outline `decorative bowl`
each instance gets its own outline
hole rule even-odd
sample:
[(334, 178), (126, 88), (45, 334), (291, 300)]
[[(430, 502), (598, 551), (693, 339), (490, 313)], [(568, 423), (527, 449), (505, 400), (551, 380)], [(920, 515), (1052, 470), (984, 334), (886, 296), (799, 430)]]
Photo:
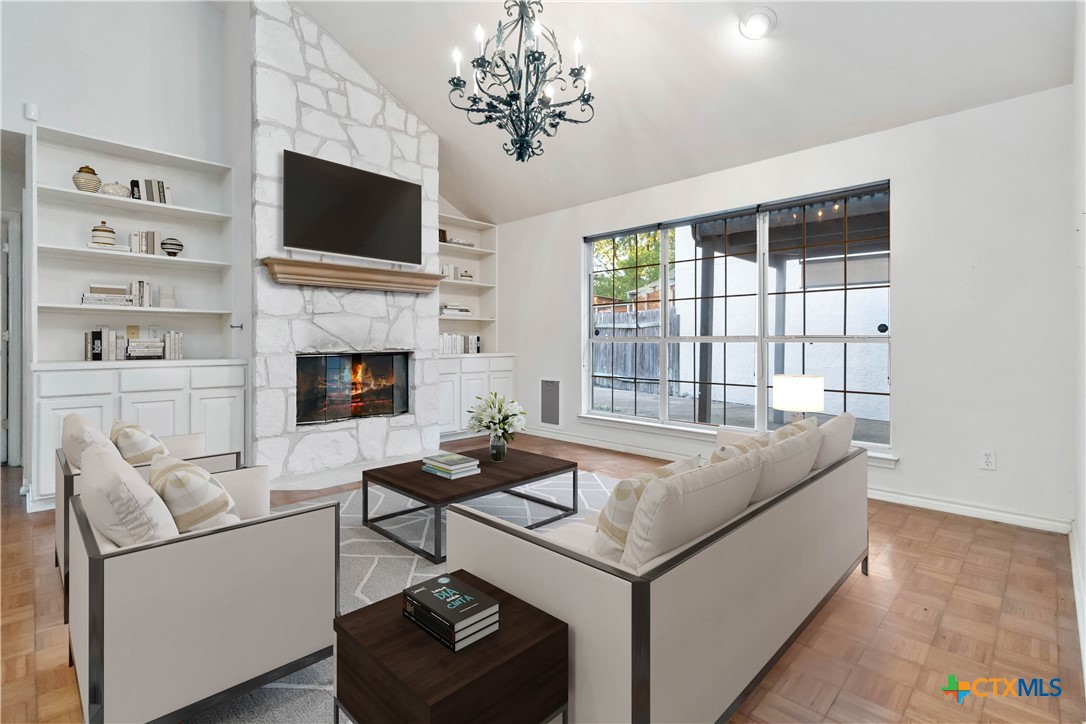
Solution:
[(113, 182), (101, 186), (99, 193), (106, 195), (125, 198), (131, 198), (131, 191), (130, 187), (119, 182)]
[(184, 248), (182, 243), (178, 239), (170, 237), (162, 240), (159, 245), (162, 250), (170, 257), (176, 257)]
[(102, 185), (101, 179), (96, 174), (93, 168), (86, 166), (81, 166), (76, 173), (72, 176), (73, 183), (78, 190), (90, 193), (97, 193)]

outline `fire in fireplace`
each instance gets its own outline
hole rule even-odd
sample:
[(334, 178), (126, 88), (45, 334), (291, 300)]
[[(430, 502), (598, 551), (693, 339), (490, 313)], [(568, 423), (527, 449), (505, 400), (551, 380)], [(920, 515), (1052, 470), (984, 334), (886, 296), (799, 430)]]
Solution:
[(408, 352), (389, 353), (357, 353), (322, 355), (297, 355), (297, 424), (313, 424), (358, 417), (402, 414), (408, 412)]

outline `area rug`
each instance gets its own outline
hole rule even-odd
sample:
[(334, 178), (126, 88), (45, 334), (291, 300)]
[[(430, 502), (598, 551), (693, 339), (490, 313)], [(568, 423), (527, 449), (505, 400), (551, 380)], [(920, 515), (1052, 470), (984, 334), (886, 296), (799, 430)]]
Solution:
[[(434, 564), (367, 528), (362, 525), (362, 495), (360, 490), (278, 509), (289, 510), (316, 503), (336, 500), (340, 501), (340, 611), (345, 613), (398, 593), (408, 586), (447, 571), (444, 564)], [(332, 661), (327, 659), (270, 684), (224, 703), (189, 720), (193, 722), (286, 722), (303, 724), (333, 721)], [(554, 515), (554, 509), (512, 495), (498, 493), (470, 501), (469, 506), (520, 525), (527, 525)], [(578, 476), (578, 513), (544, 527), (556, 526), (572, 519), (583, 519), (601, 510), (617, 480), (581, 471)], [(421, 511), (382, 523), (402, 537), (426, 549), (432, 549), (432, 514)], [(572, 473), (558, 476), (524, 486), (523, 490), (541, 498), (568, 505), (571, 499)], [(371, 487), (370, 494), (371, 516), (412, 507), (412, 501), (391, 491)]]

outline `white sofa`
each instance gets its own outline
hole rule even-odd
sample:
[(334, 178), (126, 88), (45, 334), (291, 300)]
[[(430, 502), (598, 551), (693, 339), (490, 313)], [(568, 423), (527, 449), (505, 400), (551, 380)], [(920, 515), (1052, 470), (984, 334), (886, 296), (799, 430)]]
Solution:
[[(64, 622), (68, 621), (69, 542), (71, 523), (68, 513), (70, 498), (80, 492), (81, 470), (69, 461), (63, 449), (57, 448), (55, 457), (56, 465), (55, 471), (57, 496), (54, 512), (55, 546), (55, 564), (59, 568), (65, 597)], [(172, 456), (193, 462), (213, 474), (241, 468), (241, 452), (234, 452), (206, 455), (205, 433), (194, 433), (174, 436), (163, 436), (161, 440)], [(133, 466), (146, 478), (149, 473), (149, 464)]]
[(71, 523), (69, 592), (71, 649), (85, 722), (177, 721), (332, 655), (334, 617), (338, 615), (339, 503), (331, 503), (270, 515), (266, 466), (215, 473), (215, 477), (234, 499), (240, 523), (119, 548), (91, 525), (79, 493), (69, 499)]
[(591, 553), (594, 523), (576, 521), (548, 531), (531, 531), (457, 504), (448, 508), (448, 569), (464, 568), (570, 624), (570, 720), (586, 722), (697, 722), (726, 720), (839, 585), (860, 565), (866, 574), (867, 540), (867, 451), (852, 447), (842, 458), (813, 472), (786, 490), (750, 506), (708, 532), (633, 569)]

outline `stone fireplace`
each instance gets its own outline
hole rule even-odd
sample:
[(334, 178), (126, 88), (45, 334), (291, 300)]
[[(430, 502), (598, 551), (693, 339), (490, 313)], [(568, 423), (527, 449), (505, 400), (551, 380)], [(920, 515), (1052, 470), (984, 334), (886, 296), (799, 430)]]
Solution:
[(316, 354), (298, 354), (296, 379), (297, 393), (296, 412), (298, 425), (319, 424), (352, 418), (401, 415), (409, 412), (409, 352), (379, 352), (374, 353)]

